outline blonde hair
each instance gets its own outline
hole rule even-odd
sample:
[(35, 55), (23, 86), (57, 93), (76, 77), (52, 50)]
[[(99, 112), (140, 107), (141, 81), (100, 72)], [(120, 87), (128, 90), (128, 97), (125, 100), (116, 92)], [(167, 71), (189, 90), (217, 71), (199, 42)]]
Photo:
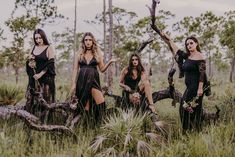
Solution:
[(97, 62), (99, 62), (101, 58), (102, 54), (102, 52), (98, 45), (97, 44), (96, 40), (94, 36), (91, 32), (86, 32), (83, 37), (81, 43), (80, 47), (78, 51), (78, 58), (79, 60), (84, 59), (84, 55), (87, 50), (85, 44), (85, 38), (86, 36), (90, 36), (92, 39), (92, 48), (91, 50), (94, 57), (96, 58)]

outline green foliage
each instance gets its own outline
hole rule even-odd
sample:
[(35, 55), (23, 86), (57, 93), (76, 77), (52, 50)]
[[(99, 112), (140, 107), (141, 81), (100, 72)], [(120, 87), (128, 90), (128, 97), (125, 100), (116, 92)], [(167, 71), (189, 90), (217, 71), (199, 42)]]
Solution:
[(229, 11), (231, 12), (226, 12), (225, 15), (227, 18), (225, 19), (223, 19), (222, 23), (223, 29), (220, 36), (220, 41), (223, 46), (227, 46), (230, 51), (235, 54), (235, 11)]
[(105, 123), (101, 129), (101, 131), (102, 135), (97, 136), (90, 147), (91, 150), (95, 153), (99, 153), (99, 155), (104, 156), (108, 156), (112, 155), (116, 156), (120, 155), (122, 156), (129, 155), (133, 155), (144, 156), (148, 155), (150, 151), (152, 148), (146, 138), (146, 134), (143, 132), (142, 127), (144, 125), (147, 114), (139, 114), (132, 110), (124, 111), (120, 110), (118, 114), (112, 115), (105, 121)]
[(14, 105), (18, 102), (23, 98), (23, 92), (21, 88), (17, 87), (10, 86), (4, 85), (0, 85), (0, 105)]
[(54, 4), (54, 0), (36, 0), (38, 1), (32, 0), (16, 0), (15, 3), (15, 7), (13, 11), (12, 12), (12, 16), (17, 15), (17, 11), (21, 9), (25, 13), (22, 13), (28, 17), (37, 18), (39, 19), (38, 24), (44, 25), (48, 23), (52, 23), (56, 20), (54, 19), (63, 19), (64, 17), (63, 15), (58, 13), (57, 10), (57, 6), (53, 5)]
[[(221, 109), (219, 121), (216, 125), (211, 124), (203, 127), (202, 132), (198, 133), (194, 132), (187, 135), (182, 135), (181, 125), (178, 110), (178, 103), (175, 109), (171, 104), (172, 100), (165, 100), (154, 103), (161, 119), (170, 124), (170, 130), (168, 136), (167, 141), (162, 141), (161, 136), (157, 134), (152, 128), (152, 124), (147, 116), (144, 118), (140, 115), (135, 115), (130, 111), (128, 116), (124, 116), (126, 112), (121, 112), (108, 118), (102, 127), (95, 130), (85, 128), (81, 125), (77, 125), (75, 132), (77, 132), (78, 142), (74, 142), (71, 138), (58, 133), (40, 132), (32, 130), (30, 132), (21, 120), (14, 118), (7, 120), (0, 119), (0, 147), (1, 157), (9, 156), (13, 157), (26, 156), (35, 157), (48, 156), (52, 157), (61, 156), (84, 156), (88, 157), (99, 156), (114, 156), (118, 154), (120, 156), (128, 155), (143, 156), (147, 153), (149, 157), (171, 157), (192, 156), (219, 157), (223, 156), (228, 157), (235, 155), (234, 147), (235, 147), (234, 131), (235, 115), (234, 101), (235, 99), (234, 84), (221, 80), (214, 79), (211, 84), (215, 84), (212, 88), (212, 96), (208, 97), (204, 97), (204, 107), (210, 111), (215, 111), (215, 104)], [(68, 89), (70, 82), (65, 78), (71, 75), (63, 75), (61, 79), (58, 75), (56, 81), (57, 89), (57, 97), (64, 94)], [(167, 74), (163, 73), (161, 77), (158, 75), (154, 76), (151, 82), (153, 86), (153, 91), (160, 90), (168, 86), (166, 78)], [(185, 89), (184, 81), (175, 77), (175, 86), (180, 92)], [(97, 154), (90, 148), (94, 139), (97, 139)], [(12, 83), (12, 77), (1, 76), (1, 80), (5, 82)], [(115, 102), (111, 98), (108, 107)], [(26, 87), (27, 82), (24, 82), (23, 86)], [(124, 146), (126, 140), (128, 144)], [(20, 79), (24, 81), (28, 79)], [(63, 98), (58, 101), (63, 101)]]
[[(68, 66), (73, 64), (72, 63), (74, 56), (74, 33), (72, 29), (66, 28), (63, 32), (59, 33), (55, 32), (52, 33), (52, 38), (54, 45), (55, 48), (57, 53), (57, 60), (56, 62), (58, 70), (61, 66), (70, 67)], [(82, 37), (82, 33), (77, 33), (76, 38), (78, 43), (76, 49), (77, 50)]]
[(6, 25), (9, 27), (11, 32), (18, 32), (24, 34), (25, 34), (29, 31), (30, 31), (34, 30), (36, 26), (39, 22), (39, 19), (36, 17), (29, 17), (25, 15), (23, 15), (23, 16), (10, 19), (7, 22), (6, 20)]

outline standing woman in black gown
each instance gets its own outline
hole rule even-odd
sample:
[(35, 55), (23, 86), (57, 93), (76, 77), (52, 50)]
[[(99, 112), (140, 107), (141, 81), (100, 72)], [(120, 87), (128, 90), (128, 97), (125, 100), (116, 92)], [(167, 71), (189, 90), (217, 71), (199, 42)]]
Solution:
[(31, 91), (31, 94), (27, 108), (29, 110), (34, 113), (37, 107), (38, 109), (38, 106), (34, 106), (34, 99), (33, 92), (37, 90), (41, 90), (43, 92), (43, 96), (44, 100), (46, 100), (47, 103), (51, 103), (55, 102), (55, 78), (56, 72), (55, 74), (54, 57), (54, 51), (52, 47), (50, 45), (46, 36), (45, 32), (41, 29), (36, 29), (33, 34), (34, 45), (32, 48), (29, 58), (26, 63), (26, 71), (28, 75), (29, 78), (28, 91)]
[(78, 99), (78, 107), (81, 111), (81, 109), (87, 113), (88, 113), (92, 112), (91, 116), (95, 116), (95, 120), (99, 121), (104, 113), (105, 109), (105, 103), (100, 84), (99, 71), (98, 73), (97, 66), (101, 72), (105, 72), (109, 65), (114, 62), (116, 61), (116, 59), (112, 59), (106, 64), (104, 64), (103, 60), (103, 56), (102, 52), (98, 46), (96, 40), (91, 32), (86, 32), (83, 37), (82, 40), (81, 46), (75, 58), (72, 77), (72, 84), (70, 92), (70, 95), (75, 95)]
[(186, 52), (184, 52), (177, 47), (176, 45), (168, 35), (164, 33), (162, 33), (165, 38), (164, 40), (172, 49), (173, 56), (175, 57), (176, 61), (181, 60), (183, 61), (182, 69), (184, 73), (185, 77), (185, 81), (186, 89), (183, 95), (183, 97), (182, 101), (180, 105), (180, 116), (182, 124), (183, 132), (184, 133), (188, 130), (196, 129), (198, 131), (202, 130), (201, 129), (202, 121), (202, 111), (203, 113), (202, 101), (204, 93), (203, 92), (203, 85), (204, 85), (207, 78), (206, 77), (206, 65), (204, 57), (201, 52), (200, 49), (198, 40), (194, 37), (192, 36), (188, 37), (185, 41), (185, 46)]

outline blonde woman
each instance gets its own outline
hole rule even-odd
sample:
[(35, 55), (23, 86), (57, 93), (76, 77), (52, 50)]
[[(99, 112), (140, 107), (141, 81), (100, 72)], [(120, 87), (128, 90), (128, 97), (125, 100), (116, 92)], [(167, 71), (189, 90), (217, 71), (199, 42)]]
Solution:
[[(73, 67), (72, 84), (70, 92), (70, 93), (78, 98), (79, 103), (78, 104), (80, 109), (81, 107), (86, 110), (84, 111), (89, 111), (91, 107), (92, 108), (97, 108), (97, 113), (95, 110), (95, 116), (99, 116), (95, 118), (97, 118), (101, 116), (102, 112), (100, 112), (105, 110), (105, 103), (101, 88), (100, 83), (99, 73), (97, 67), (98, 67), (101, 72), (105, 72), (109, 65), (114, 62), (116, 61), (116, 59), (112, 59), (106, 64), (104, 64), (103, 60), (103, 56), (101, 51), (97, 44), (96, 40), (93, 35), (92, 33), (88, 32), (83, 35), (81, 46), (75, 58), (74, 69)], [(96, 106), (92, 105), (94, 104), (98, 105)]]

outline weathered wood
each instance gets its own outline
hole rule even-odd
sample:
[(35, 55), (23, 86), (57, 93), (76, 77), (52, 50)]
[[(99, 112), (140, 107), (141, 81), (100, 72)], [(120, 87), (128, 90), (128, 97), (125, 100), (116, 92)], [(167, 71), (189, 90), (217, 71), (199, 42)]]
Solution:
[(51, 125), (43, 124), (40, 120), (39, 118), (34, 115), (30, 113), (25, 110), (24, 111), (24, 106), (23, 106), (19, 104), (15, 106), (0, 106), (0, 118), (7, 119), (14, 116), (18, 117), (23, 120), (24, 120), (28, 127), (35, 130), (42, 131), (55, 131), (60, 132), (71, 135), (76, 136), (73, 131), (69, 128), (65, 126), (61, 125)]

